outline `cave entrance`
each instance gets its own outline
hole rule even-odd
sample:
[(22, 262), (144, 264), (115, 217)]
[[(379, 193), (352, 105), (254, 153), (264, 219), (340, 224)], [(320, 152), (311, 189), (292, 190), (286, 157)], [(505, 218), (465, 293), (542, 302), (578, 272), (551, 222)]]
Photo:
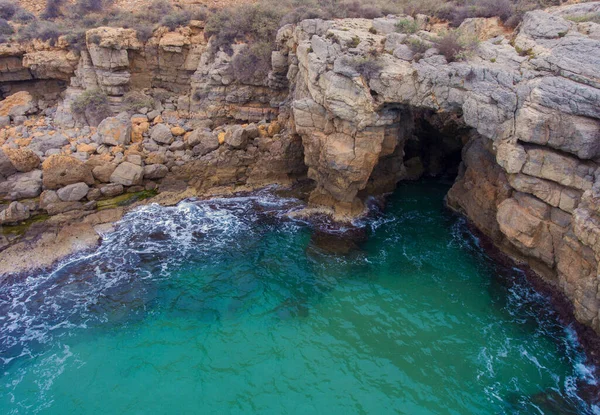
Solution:
[(460, 114), (452, 113), (438, 113), (426, 110), (413, 111), (413, 120), (414, 124), (413, 131), (405, 142), (404, 151), (404, 158), (409, 180), (424, 177), (431, 177), (454, 182), (459, 172), (459, 167), (462, 160), (462, 149), (472, 136), (473, 129), (465, 125)]
[[(390, 193), (394, 191), (398, 183), (409, 180), (411, 181), (429, 177), (453, 183), (459, 174), (460, 167), (462, 160), (462, 149), (476, 134), (475, 130), (465, 124), (460, 113), (437, 112), (429, 110), (402, 107), (390, 109), (398, 113), (397, 122), (389, 127), (383, 146), (384, 150), (370, 176), (367, 185), (358, 195), (363, 201), (369, 196)], [(389, 140), (394, 142), (394, 150), (386, 152), (386, 148), (390, 149)]]
[(50, 105), (55, 105), (58, 101), (63, 93), (68, 88), (68, 81), (57, 79), (33, 79), (35, 80), (11, 81), (3, 82), (0, 86), (0, 101), (13, 94), (24, 91), (28, 92), (36, 99), (45, 101)]

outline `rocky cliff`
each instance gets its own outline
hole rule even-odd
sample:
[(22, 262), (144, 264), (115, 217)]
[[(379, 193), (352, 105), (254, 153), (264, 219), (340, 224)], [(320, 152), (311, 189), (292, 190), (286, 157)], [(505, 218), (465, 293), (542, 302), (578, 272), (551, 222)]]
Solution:
[[(600, 2), (529, 12), (513, 34), (493, 19), (469, 19), (459, 28), (462, 35), (480, 38), (478, 46), (455, 61), (439, 47), (446, 27), (425, 17), (392, 16), (378, 19), (308, 20), (281, 28), (268, 77), (239, 83), (232, 72), (232, 55), (213, 48), (203, 35), (202, 21), (172, 32), (162, 28), (143, 44), (130, 29), (98, 28), (87, 32), (85, 50), (71, 51), (66, 43), (0, 46), (2, 92), (9, 97), (0, 103), (3, 149), (0, 155), (0, 193), (9, 203), (0, 214), (2, 223), (18, 222), (40, 211), (52, 214), (96, 209), (99, 200), (129, 191), (191, 187), (203, 193), (217, 186), (262, 185), (273, 182), (288, 183), (306, 175), (314, 182), (309, 205), (345, 220), (364, 213), (366, 196), (392, 191), (399, 181), (452, 172), (454, 162), (461, 161), (457, 180), (447, 197), (448, 205), (463, 214), (505, 252), (529, 265), (544, 278), (561, 289), (573, 303), (577, 319), (600, 333), (600, 288), (598, 283), (600, 251), (600, 102), (600, 26), (584, 16), (600, 13)], [(109, 97), (113, 117), (102, 120), (72, 112), (72, 103), (86, 90), (100, 90)], [(127, 109), (127, 92), (142, 91), (150, 100), (145, 108)], [(412, 21), (415, 33), (398, 33), (398, 19)], [(235, 54), (245, 45), (233, 45)]]
[[(464, 144), (460, 174), (448, 197), (448, 205), (461, 212), (505, 251), (531, 265), (537, 272), (560, 287), (573, 302), (577, 319), (600, 332), (600, 294), (598, 282), (599, 239), (600, 153), (600, 25), (589, 22), (578, 23), (567, 18), (600, 11), (598, 2), (527, 13), (516, 34), (509, 36), (491, 22), (468, 20), (462, 27), (484, 39), (467, 61), (449, 62), (431, 43), (418, 55), (409, 46), (412, 38), (416, 42), (435, 42), (436, 33), (422, 29), (414, 34), (396, 34), (396, 18), (368, 20), (306, 21), (280, 31), (281, 52), (288, 56), (294, 128), (302, 137), (309, 177), (318, 184), (311, 196), (313, 203), (329, 206), (339, 215), (355, 215), (363, 209), (361, 192), (370, 186), (383, 189), (415, 174), (404, 154), (416, 113), (425, 109), (440, 115), (454, 114), (471, 132), (461, 132)], [(373, 61), (378, 68), (365, 76), (364, 65)], [(416, 22), (424, 29), (432, 29), (424, 18)]]

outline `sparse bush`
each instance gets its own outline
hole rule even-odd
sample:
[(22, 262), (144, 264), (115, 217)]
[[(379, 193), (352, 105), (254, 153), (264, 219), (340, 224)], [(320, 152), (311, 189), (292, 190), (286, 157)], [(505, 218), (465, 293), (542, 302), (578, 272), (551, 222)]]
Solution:
[(96, 45), (99, 45), (101, 42), (102, 38), (99, 34), (95, 33), (92, 33), (88, 38), (89, 43)]
[(510, 0), (480, 0), (477, 4), (475, 13), (475, 17), (483, 17), (487, 18), (492, 17), (498, 17), (504, 22), (508, 20), (512, 16), (514, 12), (514, 7)]
[(286, 13), (280, 22), (282, 26), (288, 24), (294, 24), (299, 22), (303, 20), (320, 18), (321, 19), (327, 19), (328, 17), (325, 11), (321, 9), (317, 9), (311, 8), (307, 6), (299, 6), (301, 7), (294, 8), (290, 11)]
[(123, 99), (123, 103), (128, 111), (133, 112), (139, 112), (140, 109), (145, 108), (154, 108), (154, 102), (153, 98), (141, 92), (137, 91), (130, 91), (124, 95)]
[(359, 73), (366, 79), (368, 80), (377, 76), (380, 74), (383, 67), (378, 61), (373, 58), (364, 58), (358, 59), (353, 62), (354, 69)]
[(600, 13), (589, 13), (589, 14), (574, 16), (568, 16), (565, 18), (576, 23), (592, 22), (595, 23), (600, 24)]
[(234, 57), (232, 61), (232, 66), (235, 78), (239, 81), (245, 83), (261, 80), (268, 75), (271, 67), (271, 54), (272, 48), (270, 44), (266, 42), (258, 42), (243, 49), (236, 55)]
[(173, 12), (173, 8), (170, 2), (165, 0), (154, 0), (148, 7), (144, 14), (145, 17), (148, 22), (157, 23), (165, 16)]
[(142, 24), (138, 24), (130, 27), (136, 31), (137, 38), (141, 41), (145, 43), (146, 42), (152, 37), (154, 30), (153, 26), (149, 25)]
[(105, 0), (77, 0), (75, 7), (79, 14), (84, 15), (90, 13), (101, 12), (105, 5)]
[(205, 27), (205, 36), (209, 37), (213, 37), (211, 44), (213, 51), (221, 49), (230, 54), (233, 52), (231, 46), (237, 41), (249, 43), (264, 42), (273, 43), (284, 11), (273, 8), (267, 8), (259, 4), (257, 5), (246, 5), (233, 9), (224, 9), (210, 16)]
[(10, 24), (4, 19), (0, 19), (0, 35), (4, 36), (5, 37), (13, 34), (14, 30)]
[(54, 19), (60, 16), (61, 14), (61, 8), (64, 2), (64, 0), (47, 0), (46, 8), (42, 14), (42, 18), (45, 19)]
[(13, 1), (9, 0), (3, 0), (1, 1), (0, 2), (0, 19), (8, 20), (12, 19), (19, 9), (18, 5)]
[(351, 40), (352, 41), (348, 42), (348, 47), (351, 48), (355, 48), (359, 45), (361, 41), (359, 37), (358, 36), (354, 36)]
[(451, 27), (458, 27), (463, 21), (471, 16), (471, 12), (472, 8), (470, 9), (464, 6), (459, 6), (452, 3), (445, 3), (435, 11), (435, 16), (440, 19), (445, 20), (449, 22)]
[(32, 21), (36, 19), (35, 15), (28, 11), (24, 9), (19, 9), (14, 15), (12, 18), (13, 21), (20, 23), (27, 23)]
[(34, 39), (38, 39), (44, 41), (48, 41), (51, 45), (55, 44), (59, 36), (63, 33), (56, 23), (48, 21), (34, 21), (20, 28), (18, 34), (19, 41), (29, 41)]
[(82, 118), (85, 118), (90, 124), (95, 125), (99, 124), (101, 120), (111, 116), (111, 112), (107, 95), (100, 90), (96, 89), (97, 90), (89, 90), (84, 92), (73, 101), (71, 105), (71, 109), (74, 114)]
[(396, 26), (396, 30), (401, 33), (409, 34), (413, 34), (417, 32), (419, 30), (419, 26), (417, 22), (415, 20), (411, 19), (402, 19), (397, 22)]
[(463, 59), (478, 46), (476, 39), (467, 38), (457, 31), (450, 31), (440, 36), (436, 41), (436, 46), (442, 55), (443, 54), (448, 62), (452, 62)]
[(160, 22), (160, 25), (168, 28), (172, 31), (181, 26), (185, 26), (190, 23), (191, 17), (191, 13), (184, 11), (179, 11), (172, 13), (168, 14), (163, 17)]
[(76, 29), (65, 35), (65, 39), (71, 48), (75, 50), (79, 51), (83, 50), (86, 44), (86, 29)]
[(432, 47), (431, 46), (430, 44), (418, 38), (413, 38), (406, 39), (403, 43), (410, 47), (410, 48), (414, 53), (421, 54), (425, 52)]

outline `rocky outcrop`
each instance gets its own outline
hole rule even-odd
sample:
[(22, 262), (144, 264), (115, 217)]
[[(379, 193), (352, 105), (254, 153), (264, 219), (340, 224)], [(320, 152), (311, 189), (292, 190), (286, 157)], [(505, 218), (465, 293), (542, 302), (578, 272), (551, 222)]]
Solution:
[[(600, 254), (600, 103), (600, 29), (594, 22), (576, 22), (567, 18), (600, 11), (600, 3), (586, 3), (527, 13), (515, 34), (503, 27), (497, 19), (467, 19), (459, 30), (482, 40), (466, 59), (454, 61), (437, 50), (436, 43), (445, 28), (423, 16), (416, 16), (417, 33), (397, 33), (398, 16), (373, 19), (308, 20), (280, 28), (269, 74), (240, 82), (235, 75), (233, 61), (248, 45), (232, 45), (232, 55), (205, 40), (201, 21), (173, 31), (159, 28), (147, 42), (140, 42), (132, 29), (98, 28), (86, 33), (86, 48), (75, 54), (59, 42), (55, 48), (0, 47), (0, 77), (8, 82), (49, 78), (71, 82), (57, 111), (33, 93), (21, 92), (0, 102), (0, 198), (20, 202), (2, 215), (11, 218), (44, 211), (52, 215), (90, 211), (104, 199), (142, 190), (175, 191), (192, 188), (197, 195), (218, 188), (287, 183), (306, 175), (315, 183), (309, 199), (311, 207), (346, 221), (364, 213), (366, 196), (392, 191), (399, 181), (449, 172), (447, 159), (457, 156), (462, 161), (457, 180), (447, 196), (448, 206), (461, 213), (513, 258), (527, 262), (535, 271), (562, 290), (573, 303), (578, 320), (600, 332), (600, 288), (598, 282)], [(91, 127), (71, 112), (71, 102), (86, 89), (107, 93), (113, 117), (94, 121)], [(128, 107), (127, 92), (137, 91), (144, 102)]]
[[(279, 52), (287, 58), (293, 128), (302, 138), (308, 174), (317, 184), (309, 200), (316, 206), (328, 208), (339, 217), (354, 216), (364, 210), (363, 197), (382, 176), (392, 183), (412, 177), (411, 168), (419, 163), (413, 157), (410, 164), (403, 158), (414, 131), (410, 127), (419, 111), (457, 114), (464, 126), (473, 129), (462, 155), (463, 166), (458, 179), (448, 196), (448, 204), (464, 214), (506, 252), (530, 264), (542, 276), (561, 288), (573, 302), (577, 318), (600, 333), (600, 293), (598, 282), (600, 212), (595, 204), (600, 172), (598, 161), (600, 141), (600, 84), (596, 73), (600, 63), (600, 40), (588, 35), (591, 31), (564, 17), (579, 13), (580, 5), (527, 13), (521, 26), (512, 38), (505, 38), (506, 32), (485, 21), (466, 21), (461, 30), (488, 34), (466, 61), (449, 62), (435, 47), (436, 33), (423, 30), (414, 35), (395, 33), (396, 17), (370, 20), (304, 21), (294, 27), (283, 27), (279, 34)], [(409, 48), (412, 41), (430, 46), (425, 52), (415, 53)], [(600, 4), (585, 6), (596, 11), (600, 10)]]

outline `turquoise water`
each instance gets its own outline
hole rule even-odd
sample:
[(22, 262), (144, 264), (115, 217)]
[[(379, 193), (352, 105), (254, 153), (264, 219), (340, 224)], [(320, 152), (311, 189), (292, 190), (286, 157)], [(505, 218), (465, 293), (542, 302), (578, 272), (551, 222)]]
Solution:
[(546, 300), (529, 288), (518, 270), (501, 270), (483, 254), (462, 220), (444, 211), (443, 198), (448, 186), (433, 181), (402, 185), (390, 199), (386, 211), (363, 223), (368, 239), (343, 253), (306, 223), (288, 218), (285, 213), (300, 208), (299, 200), (279, 198), (266, 191), (252, 196), (221, 200), (185, 202), (176, 207), (147, 206), (129, 214), (96, 252), (64, 263), (53, 272), (3, 286), (0, 291), (0, 348), (1, 354), (0, 413), (5, 414), (467, 414), (529, 414), (600, 413), (576, 397), (577, 382), (594, 382), (571, 331), (558, 323)]

